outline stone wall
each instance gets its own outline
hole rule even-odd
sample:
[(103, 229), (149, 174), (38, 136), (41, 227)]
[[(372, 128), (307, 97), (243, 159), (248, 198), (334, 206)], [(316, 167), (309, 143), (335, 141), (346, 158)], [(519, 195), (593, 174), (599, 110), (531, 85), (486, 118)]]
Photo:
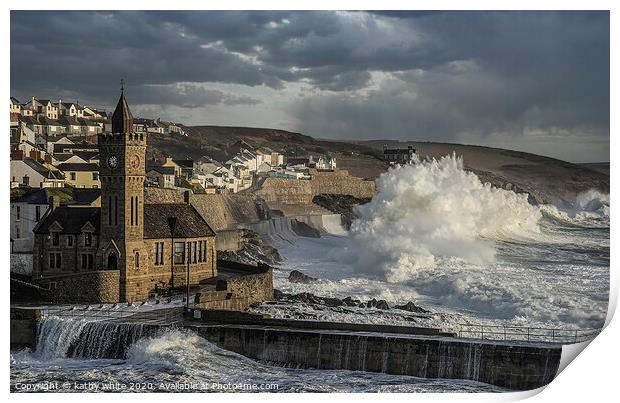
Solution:
[(91, 303), (95, 302), (104, 303), (115, 303), (119, 302), (120, 270), (103, 270), (89, 272), (53, 275), (34, 281), (36, 285), (54, 290), (52, 298), (52, 302), (58, 303), (69, 302), (74, 303), (78, 302)]
[(262, 302), (273, 299), (273, 287), (272, 270), (269, 266), (261, 264), (254, 266), (230, 261), (218, 260), (218, 267), (224, 267), (240, 273), (237, 276), (218, 280), (215, 291), (202, 292), (197, 297), (193, 307), (197, 309), (211, 309), (244, 310), (253, 304)]
[(10, 346), (11, 350), (16, 349), (29, 348), (34, 349), (36, 346), (37, 320), (39, 320), (41, 316), (39, 310), (15, 308), (11, 307), (10, 312)]
[(265, 327), (261, 326), (224, 324), (210, 325), (201, 324), (192, 328), (200, 335), (220, 347), (255, 359), (302, 367), (329, 370), (339, 369), (413, 376), (425, 378), (461, 379), (482, 382), (514, 390), (528, 390), (542, 387), (553, 380), (558, 370), (562, 346), (540, 346), (522, 343), (454, 339), (441, 337), (402, 335), (359, 332), (323, 331)]
[(10, 270), (12, 273), (16, 273), (24, 275), (31, 276), (33, 269), (33, 253), (11, 253), (10, 258)]
[(242, 237), (242, 229), (234, 229), (232, 230), (221, 230), (217, 233), (216, 242), (216, 251), (235, 251), (239, 250), (240, 246), (240, 242)]
[(266, 217), (264, 210), (260, 203), (252, 193), (239, 193), (237, 194), (196, 194), (191, 196), (191, 203), (201, 215), (216, 232), (225, 229), (231, 229), (242, 223), (256, 222)]
[[(145, 259), (138, 268), (131, 273), (127, 278), (125, 301), (129, 302), (145, 300), (151, 296), (151, 294), (169, 289), (172, 284), (174, 288), (182, 288), (186, 286), (187, 272), (187, 263), (172, 264), (172, 253), (173, 247), (171, 239), (144, 239), (146, 254), (141, 259)], [(215, 238), (209, 236), (207, 240), (207, 261), (201, 261), (197, 258), (196, 263), (190, 263), (190, 285), (197, 285), (210, 278), (217, 276), (217, 270), (215, 246)], [(163, 242), (164, 246), (163, 257), (163, 264), (155, 266), (155, 259), (153, 248), (154, 242)], [(175, 240), (175, 242), (197, 242), (206, 238), (184, 238)]]
[(256, 194), (266, 201), (270, 207), (277, 209), (279, 207), (286, 213), (288, 206), (300, 205), (305, 206), (312, 206), (317, 210), (325, 211), (318, 206), (314, 206), (312, 199), (319, 194), (338, 194), (349, 195), (360, 198), (370, 198), (374, 196), (375, 190), (375, 182), (371, 180), (366, 180), (348, 175), (348, 171), (342, 170), (331, 172), (314, 172), (311, 180), (295, 180), (269, 177), (265, 181), (260, 189), (256, 191)]

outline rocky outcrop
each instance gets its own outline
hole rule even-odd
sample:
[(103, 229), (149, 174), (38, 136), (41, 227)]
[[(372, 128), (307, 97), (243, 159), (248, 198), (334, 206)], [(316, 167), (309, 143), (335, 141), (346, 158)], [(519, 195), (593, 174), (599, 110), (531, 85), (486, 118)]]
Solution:
[(409, 312), (420, 313), (428, 313), (430, 312), (414, 304), (414, 303), (410, 301), (406, 304), (402, 305), (396, 305), (395, 304), (394, 309), (404, 310)]
[(292, 271), (291, 271), (288, 278), (289, 282), (294, 283), (303, 283), (305, 284), (317, 281), (317, 279), (313, 277), (306, 275), (299, 271), (295, 270), (294, 270)]
[[(329, 307), (339, 307), (343, 306), (387, 310), (391, 308), (386, 300), (378, 300), (374, 298), (365, 302), (353, 298), (349, 296), (343, 299), (328, 297), (321, 297), (310, 293), (288, 294), (274, 288), (274, 299), (280, 301), (293, 302), (297, 302), (316, 305), (321, 305)], [(407, 304), (395, 306), (392, 308), (415, 313), (429, 313), (431, 312), (419, 307), (410, 301)]]
[(224, 251), (218, 250), (217, 255), (218, 259), (233, 261), (246, 264), (253, 264), (260, 262), (273, 266), (277, 266), (282, 260), (278, 250), (264, 242), (259, 234), (251, 230), (245, 229), (240, 229), (239, 248), (237, 251)]
[(320, 238), (320, 231), (316, 229), (301, 221), (295, 219), (291, 221), (291, 228), (294, 233), (298, 236), (316, 238)]
[(370, 202), (371, 198), (360, 198), (349, 195), (333, 194), (321, 194), (314, 197), (312, 202), (328, 210), (341, 215), (343, 225), (346, 229), (350, 228), (352, 222), (358, 217), (354, 209), (355, 207)]

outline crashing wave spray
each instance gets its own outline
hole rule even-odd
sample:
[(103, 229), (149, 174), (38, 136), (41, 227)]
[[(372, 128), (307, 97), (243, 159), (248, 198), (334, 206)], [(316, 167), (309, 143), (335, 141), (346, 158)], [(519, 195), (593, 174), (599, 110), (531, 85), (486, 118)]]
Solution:
[(364, 271), (382, 275), (390, 282), (406, 281), (417, 271), (435, 268), (437, 256), (456, 258), (476, 264), (493, 262), (495, 254), (494, 239), (518, 239), (540, 233), (539, 222), (542, 216), (538, 208), (529, 204), (525, 194), (519, 194), (481, 183), (476, 174), (464, 171), (462, 158), (451, 155), (438, 159), (427, 160), (414, 165), (399, 166), (382, 175), (377, 182), (378, 192), (371, 202), (358, 208), (360, 218), (353, 223), (350, 231), (351, 241), (348, 257), (357, 261), (357, 266)]

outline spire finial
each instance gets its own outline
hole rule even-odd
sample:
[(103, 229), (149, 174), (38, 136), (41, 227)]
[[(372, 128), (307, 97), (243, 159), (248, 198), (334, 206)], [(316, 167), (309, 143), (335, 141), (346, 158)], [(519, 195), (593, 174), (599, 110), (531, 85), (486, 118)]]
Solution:
[(124, 86), (125, 80), (123, 79), (120, 80), (121, 88), (121, 92), (124, 93)]

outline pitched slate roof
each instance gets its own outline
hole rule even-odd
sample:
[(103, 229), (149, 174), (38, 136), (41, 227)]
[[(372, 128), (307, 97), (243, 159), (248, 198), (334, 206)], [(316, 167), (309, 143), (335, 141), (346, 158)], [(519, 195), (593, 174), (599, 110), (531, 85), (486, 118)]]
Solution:
[(38, 225), (33, 229), (34, 233), (41, 234), (47, 234), (51, 225), (56, 221), (62, 226), (62, 233), (69, 234), (78, 234), (82, 233), (82, 228), (88, 221), (95, 229), (94, 233), (99, 233), (100, 227), (100, 217), (101, 209), (98, 207), (83, 207), (75, 208), (64, 206), (59, 206), (51, 213), (46, 215)]
[(175, 238), (183, 238), (206, 237), (215, 236), (215, 233), (209, 225), (196, 210), (191, 204), (174, 204), (144, 204), (144, 239), (155, 239), (170, 238), (171, 234), (167, 218), (170, 217), (177, 217), (177, 222), (175, 232)]
[(64, 177), (61, 172), (57, 171), (53, 171), (47, 168), (39, 162), (31, 159), (24, 159), (23, 162), (38, 173), (44, 177), (48, 179), (63, 179)]
[(79, 125), (81, 125), (79, 121), (76, 118), (68, 116), (62, 115), (58, 120), (59, 123), (63, 125), (81, 126)]
[(44, 125), (53, 126), (63, 126), (59, 122), (53, 119), (48, 118), (44, 116), (40, 117), (40, 124)]
[(98, 145), (94, 144), (84, 143), (76, 144), (54, 143), (53, 146), (53, 152), (54, 154), (58, 153), (62, 153), (69, 149), (74, 150), (98, 150)]
[(154, 165), (152, 166), (148, 166), (147, 168), (147, 172), (154, 171), (155, 171), (161, 174), (168, 175), (174, 175), (175, 173), (175, 168), (173, 167), (166, 167)]
[(187, 160), (173, 159), (173, 162), (183, 168), (193, 168), (193, 160)]
[(97, 198), (101, 196), (101, 189), (83, 188), (72, 188), (73, 199), (70, 204), (84, 205), (88, 205), (94, 202)]
[(90, 160), (94, 157), (98, 157), (99, 153), (98, 151), (79, 151), (77, 150), (73, 152), (73, 155), (77, 156), (81, 158), (86, 161)]
[(99, 172), (99, 165), (92, 163), (62, 163), (57, 166), (62, 171), (75, 171), (84, 172), (82, 171), (91, 172)]
[(43, 205), (48, 203), (47, 188), (38, 188), (28, 192), (23, 195), (19, 197), (13, 198), (11, 200), (12, 203), (22, 203), (35, 204), (39, 204)]

